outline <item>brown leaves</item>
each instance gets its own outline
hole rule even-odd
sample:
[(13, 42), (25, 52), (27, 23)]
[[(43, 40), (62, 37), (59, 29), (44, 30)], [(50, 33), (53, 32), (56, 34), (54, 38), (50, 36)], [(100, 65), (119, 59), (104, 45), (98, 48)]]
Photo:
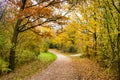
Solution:
[(81, 78), (83, 80), (116, 80), (114, 76), (113, 75), (113, 74), (105, 72), (98, 64), (88, 59), (75, 59), (73, 60), (75, 64), (74, 68), (75, 66), (76, 70), (77, 68), (78, 74)]

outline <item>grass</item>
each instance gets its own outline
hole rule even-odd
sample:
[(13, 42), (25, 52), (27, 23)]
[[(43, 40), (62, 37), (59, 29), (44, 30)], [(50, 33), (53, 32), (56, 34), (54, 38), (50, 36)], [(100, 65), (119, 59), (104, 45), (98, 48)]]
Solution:
[(9, 74), (3, 75), (0, 79), (1, 80), (25, 80), (29, 78), (33, 75), (37, 73), (38, 72), (40, 72), (46, 68), (54, 61), (55, 61), (56, 57), (57, 59), (56, 55), (53, 54), (49, 52), (45, 52), (47, 53), (40, 53), (39, 57), (38, 55), (38, 60), (30, 62), (30, 63), (23, 65), (18, 68), (16, 68), (14, 72), (12, 72)]
[(57, 57), (53, 54), (49, 52), (45, 53), (41, 53), (38, 57), (39, 61), (44, 62), (50, 62), (54, 61)]

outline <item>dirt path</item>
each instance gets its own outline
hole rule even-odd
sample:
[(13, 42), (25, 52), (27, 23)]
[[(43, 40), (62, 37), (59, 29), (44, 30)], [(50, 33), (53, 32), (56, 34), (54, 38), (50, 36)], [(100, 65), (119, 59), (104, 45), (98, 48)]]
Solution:
[(51, 64), (48, 68), (44, 70), (40, 73), (38, 73), (32, 76), (29, 80), (79, 80), (79, 78), (76, 74), (76, 70), (74, 69), (73, 64), (71, 58), (68, 57), (61, 54), (60, 53), (53, 50), (48, 50), (53, 53), (57, 56), (57, 60)]

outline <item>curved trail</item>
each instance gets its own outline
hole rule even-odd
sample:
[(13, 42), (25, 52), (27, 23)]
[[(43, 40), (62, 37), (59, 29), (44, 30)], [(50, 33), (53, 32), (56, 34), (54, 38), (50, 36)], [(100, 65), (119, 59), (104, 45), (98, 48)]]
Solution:
[(32, 78), (28, 80), (79, 80), (76, 74), (76, 70), (74, 69), (73, 64), (71, 58), (68, 57), (63, 55), (58, 52), (53, 50), (48, 50), (53, 53), (57, 56), (56, 62), (55, 60), (49, 67), (48, 65), (48, 68), (39, 73), (38, 73), (31, 77)]

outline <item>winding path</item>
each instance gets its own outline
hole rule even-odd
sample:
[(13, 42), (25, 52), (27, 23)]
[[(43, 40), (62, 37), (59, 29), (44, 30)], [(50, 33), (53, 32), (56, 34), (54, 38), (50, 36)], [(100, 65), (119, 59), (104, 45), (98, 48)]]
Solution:
[(73, 66), (73, 64), (71, 58), (68, 57), (63, 55), (58, 52), (53, 50), (48, 50), (53, 53), (57, 56), (56, 62), (55, 60), (48, 68), (44, 70), (40, 73), (38, 73), (32, 77), (30, 77), (32, 78), (28, 80), (79, 80), (79, 77), (77, 77), (76, 72), (76, 71)]

